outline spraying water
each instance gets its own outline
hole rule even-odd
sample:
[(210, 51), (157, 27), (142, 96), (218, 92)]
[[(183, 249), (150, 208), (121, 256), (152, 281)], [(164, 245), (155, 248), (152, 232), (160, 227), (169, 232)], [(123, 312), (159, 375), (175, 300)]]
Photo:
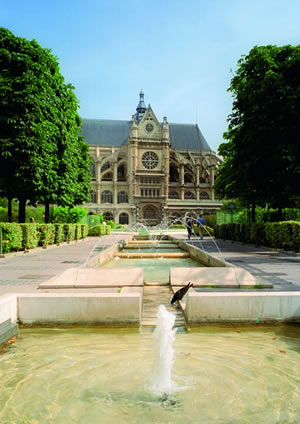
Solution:
[(177, 329), (173, 329), (175, 321), (175, 315), (167, 311), (166, 307), (164, 305), (160, 305), (158, 309), (157, 320), (157, 325), (153, 333), (155, 353), (154, 367), (152, 381), (152, 391), (156, 393), (172, 393), (176, 388), (176, 384), (172, 381), (171, 374), (172, 368), (174, 361), (174, 350), (173, 343), (175, 338), (175, 334)]

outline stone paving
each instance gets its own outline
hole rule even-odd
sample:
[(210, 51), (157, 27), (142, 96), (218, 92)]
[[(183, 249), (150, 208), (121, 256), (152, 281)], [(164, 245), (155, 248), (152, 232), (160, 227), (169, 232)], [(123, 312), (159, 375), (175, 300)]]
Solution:
[[(87, 239), (58, 246), (51, 246), (46, 249), (39, 248), (26, 253), (20, 252), (16, 254), (12, 254), (0, 259), (0, 294), (12, 292), (34, 292), (40, 283), (44, 282), (53, 277), (58, 275), (67, 269), (82, 266), (90, 259), (97, 255), (100, 251), (122, 240), (128, 239), (131, 235), (130, 233), (112, 233), (111, 235), (100, 238), (87, 237)], [(247, 270), (255, 276), (272, 282), (276, 290), (300, 290), (300, 255), (292, 252), (281, 252), (271, 249), (256, 247), (235, 242), (207, 239), (193, 238), (188, 242), (205, 250), (215, 256)], [(181, 239), (187, 239), (186, 233), (175, 232), (171, 234)], [(100, 291), (106, 289), (89, 289), (89, 291)], [(78, 292), (81, 289), (72, 289)]]
[[(209, 239), (199, 240), (199, 238), (192, 239), (187, 242), (201, 248), (214, 256), (229, 262), (238, 267), (244, 268), (256, 277), (273, 283), (275, 290), (282, 290), (286, 291), (295, 290), (300, 290), (300, 254), (292, 252), (287, 252), (279, 251), (274, 249), (243, 244), (239, 242), (224, 241), (219, 239), (213, 240)], [(187, 237), (181, 233), (180, 239)]]
[[(0, 294), (15, 292), (35, 292), (40, 284), (60, 274), (67, 269), (83, 266), (102, 250), (116, 243), (121, 240), (125, 240), (130, 236), (129, 233), (112, 233), (111, 235), (103, 237), (89, 237), (83, 240), (76, 242), (66, 243), (59, 246), (50, 246), (46, 249), (39, 248), (32, 250), (28, 253), (19, 252), (15, 254), (7, 254), (4, 258), (0, 258)], [(79, 289), (73, 289), (78, 292)]]

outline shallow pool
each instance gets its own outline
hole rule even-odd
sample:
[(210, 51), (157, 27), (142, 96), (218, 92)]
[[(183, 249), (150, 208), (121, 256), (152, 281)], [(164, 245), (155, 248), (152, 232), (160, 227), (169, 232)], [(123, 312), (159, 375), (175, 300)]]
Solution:
[(156, 258), (138, 258), (126, 259), (115, 257), (115, 258), (104, 264), (100, 267), (117, 268), (123, 268), (140, 267), (144, 268), (144, 278), (145, 282), (156, 282), (165, 283), (169, 282), (169, 268), (172, 267), (199, 267), (203, 266), (198, 262), (190, 258), (164, 258), (160, 257)]
[(176, 387), (173, 393), (160, 395), (150, 392), (153, 363), (153, 346), (152, 333), (125, 330), (79, 329), (25, 329), (20, 332), (21, 337), (8, 352), (0, 356), (1, 385), (0, 394), (0, 424), (54, 424), (97, 424), (150, 423), (253, 424), (298, 423), (300, 419), (300, 327), (294, 326), (276, 327), (230, 327), (226, 328), (206, 327), (186, 333), (177, 334), (175, 341), (175, 359), (172, 374)]

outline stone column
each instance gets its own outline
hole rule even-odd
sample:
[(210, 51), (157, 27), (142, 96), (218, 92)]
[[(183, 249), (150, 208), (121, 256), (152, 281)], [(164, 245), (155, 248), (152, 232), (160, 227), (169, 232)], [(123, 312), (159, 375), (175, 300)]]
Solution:
[(118, 185), (117, 178), (117, 162), (113, 162), (113, 195), (113, 204), (116, 205), (117, 205), (117, 183)]

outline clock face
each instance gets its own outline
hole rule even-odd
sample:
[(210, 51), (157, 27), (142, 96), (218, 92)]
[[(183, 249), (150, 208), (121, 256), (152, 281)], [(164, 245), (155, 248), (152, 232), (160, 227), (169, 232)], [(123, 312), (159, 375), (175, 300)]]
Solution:
[(151, 132), (152, 132), (154, 128), (152, 124), (151, 123), (147, 123), (145, 127), (146, 131), (150, 133)]

